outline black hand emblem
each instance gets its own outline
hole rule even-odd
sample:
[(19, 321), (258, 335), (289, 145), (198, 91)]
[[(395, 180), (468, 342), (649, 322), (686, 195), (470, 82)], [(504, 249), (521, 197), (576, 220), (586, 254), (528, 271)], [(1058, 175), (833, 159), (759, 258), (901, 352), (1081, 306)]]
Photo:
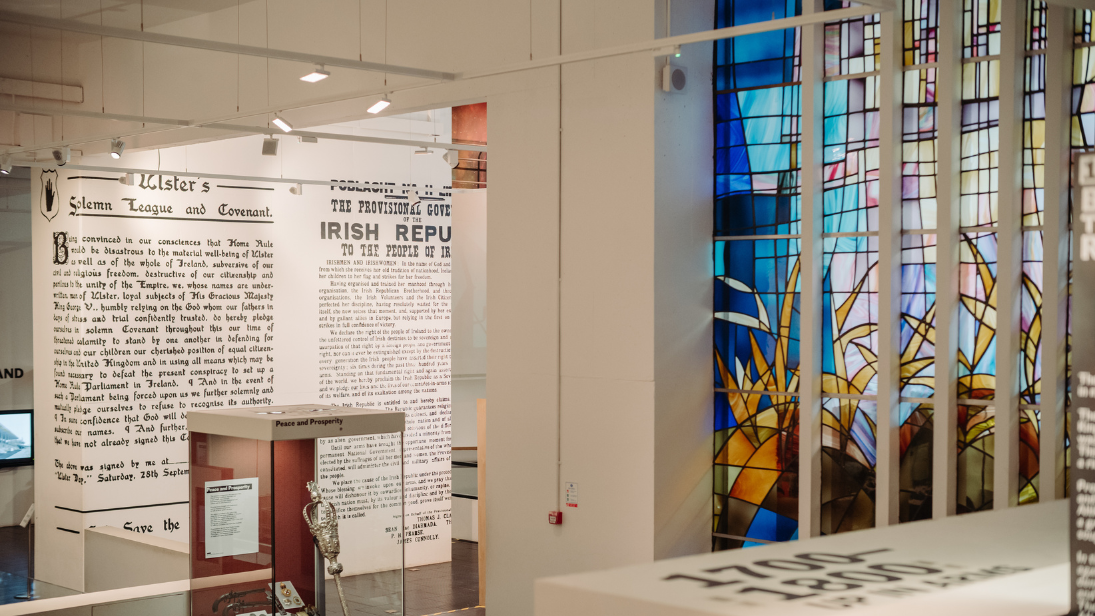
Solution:
[(54, 186), (53, 185), (52, 180), (47, 180), (45, 185), (45, 189), (46, 207), (47, 212), (51, 212), (55, 196)]

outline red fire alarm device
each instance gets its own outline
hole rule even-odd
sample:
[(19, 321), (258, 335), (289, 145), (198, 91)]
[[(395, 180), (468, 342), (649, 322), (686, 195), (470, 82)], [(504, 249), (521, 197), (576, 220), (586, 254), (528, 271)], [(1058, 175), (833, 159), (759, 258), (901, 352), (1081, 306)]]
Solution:
[(549, 514), (549, 524), (558, 525), (562, 524), (562, 518), (563, 514), (562, 511), (550, 511)]

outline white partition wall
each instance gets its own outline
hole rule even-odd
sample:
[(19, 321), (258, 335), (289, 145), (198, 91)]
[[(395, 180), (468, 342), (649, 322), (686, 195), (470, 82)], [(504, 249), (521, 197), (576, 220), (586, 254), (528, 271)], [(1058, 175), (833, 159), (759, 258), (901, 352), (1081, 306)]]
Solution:
[[(89, 527), (106, 526), (183, 542), (190, 540), (190, 453), (186, 417), (190, 410), (314, 403), (400, 410), (409, 416), (405, 442), (392, 435), (323, 439), (317, 449), (317, 480), (340, 510), (342, 533), (381, 542), (347, 541), (341, 554), (348, 575), (391, 569), (404, 536), (408, 566), (450, 561), (450, 342), (452, 241), (450, 169), (439, 151), (417, 156), (411, 146), (330, 140), (309, 144), (289, 135), (281, 137), (277, 157), (262, 156), (262, 136), (128, 154), (122, 169), (105, 156), (35, 171), (33, 241), (36, 369), (54, 378), (38, 381), (35, 429), (41, 456), (52, 463), (36, 466), (37, 558), (40, 579), (74, 589), (83, 588), (83, 532)], [(448, 109), (327, 127), (334, 132), (403, 138), (434, 134), (448, 139)], [(405, 514), (397, 491), (401, 451), (405, 462)], [(300, 178), (321, 184), (261, 180)]]

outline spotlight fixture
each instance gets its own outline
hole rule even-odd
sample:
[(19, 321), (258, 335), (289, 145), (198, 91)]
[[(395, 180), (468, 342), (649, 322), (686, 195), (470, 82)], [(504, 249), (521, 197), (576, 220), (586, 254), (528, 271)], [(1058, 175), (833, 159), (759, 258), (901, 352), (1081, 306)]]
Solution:
[(298, 183), (290, 186), (289, 188), (289, 192), (294, 195), (302, 195), (302, 184)]
[(71, 155), (71, 149), (67, 145), (61, 148), (52, 150), (51, 154), (53, 159), (57, 164), (59, 166), (63, 166), (69, 162)]
[(134, 186), (135, 182), (134, 174), (130, 173), (126, 173), (118, 178), (119, 183), (123, 185), (130, 186)]
[(4, 175), (8, 175), (11, 173), (12, 167), (11, 157), (6, 155), (0, 158), (0, 174)]
[(382, 111), (390, 105), (391, 101), (386, 94), (382, 98), (373, 105), (367, 109), (367, 113), (376, 114)]
[(330, 72), (323, 69), (323, 65), (318, 65), (312, 72), (300, 78), (301, 81), (313, 83), (323, 80), (330, 76)]
[(443, 155), (443, 159), (447, 162), (450, 168), (454, 168), (458, 166), (459, 162), (459, 150), (447, 150), (445, 154)]
[(119, 139), (111, 139), (111, 145), (110, 154), (112, 158), (116, 159), (120, 159), (123, 152), (126, 146), (125, 142)]
[(416, 149), (414, 152), (415, 155), (428, 155), (432, 153), (430, 149), (426, 147), (422, 147), (421, 149)]
[(277, 156), (279, 141), (271, 136), (263, 139), (262, 150), (262, 155), (267, 156)]
[(315, 136), (300, 136), (298, 140), (302, 143), (318, 143), (318, 138)]
[(293, 129), (292, 125), (279, 115), (275, 114), (272, 122), (279, 128), (284, 132), (288, 133), (292, 131)]

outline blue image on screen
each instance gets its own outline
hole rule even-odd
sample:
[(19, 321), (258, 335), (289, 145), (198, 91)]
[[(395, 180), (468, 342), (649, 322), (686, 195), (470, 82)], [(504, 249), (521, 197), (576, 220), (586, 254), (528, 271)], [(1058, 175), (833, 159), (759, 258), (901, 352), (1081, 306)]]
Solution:
[(26, 459), (32, 458), (32, 440), (31, 433), (32, 413), (0, 414), (0, 461)]

